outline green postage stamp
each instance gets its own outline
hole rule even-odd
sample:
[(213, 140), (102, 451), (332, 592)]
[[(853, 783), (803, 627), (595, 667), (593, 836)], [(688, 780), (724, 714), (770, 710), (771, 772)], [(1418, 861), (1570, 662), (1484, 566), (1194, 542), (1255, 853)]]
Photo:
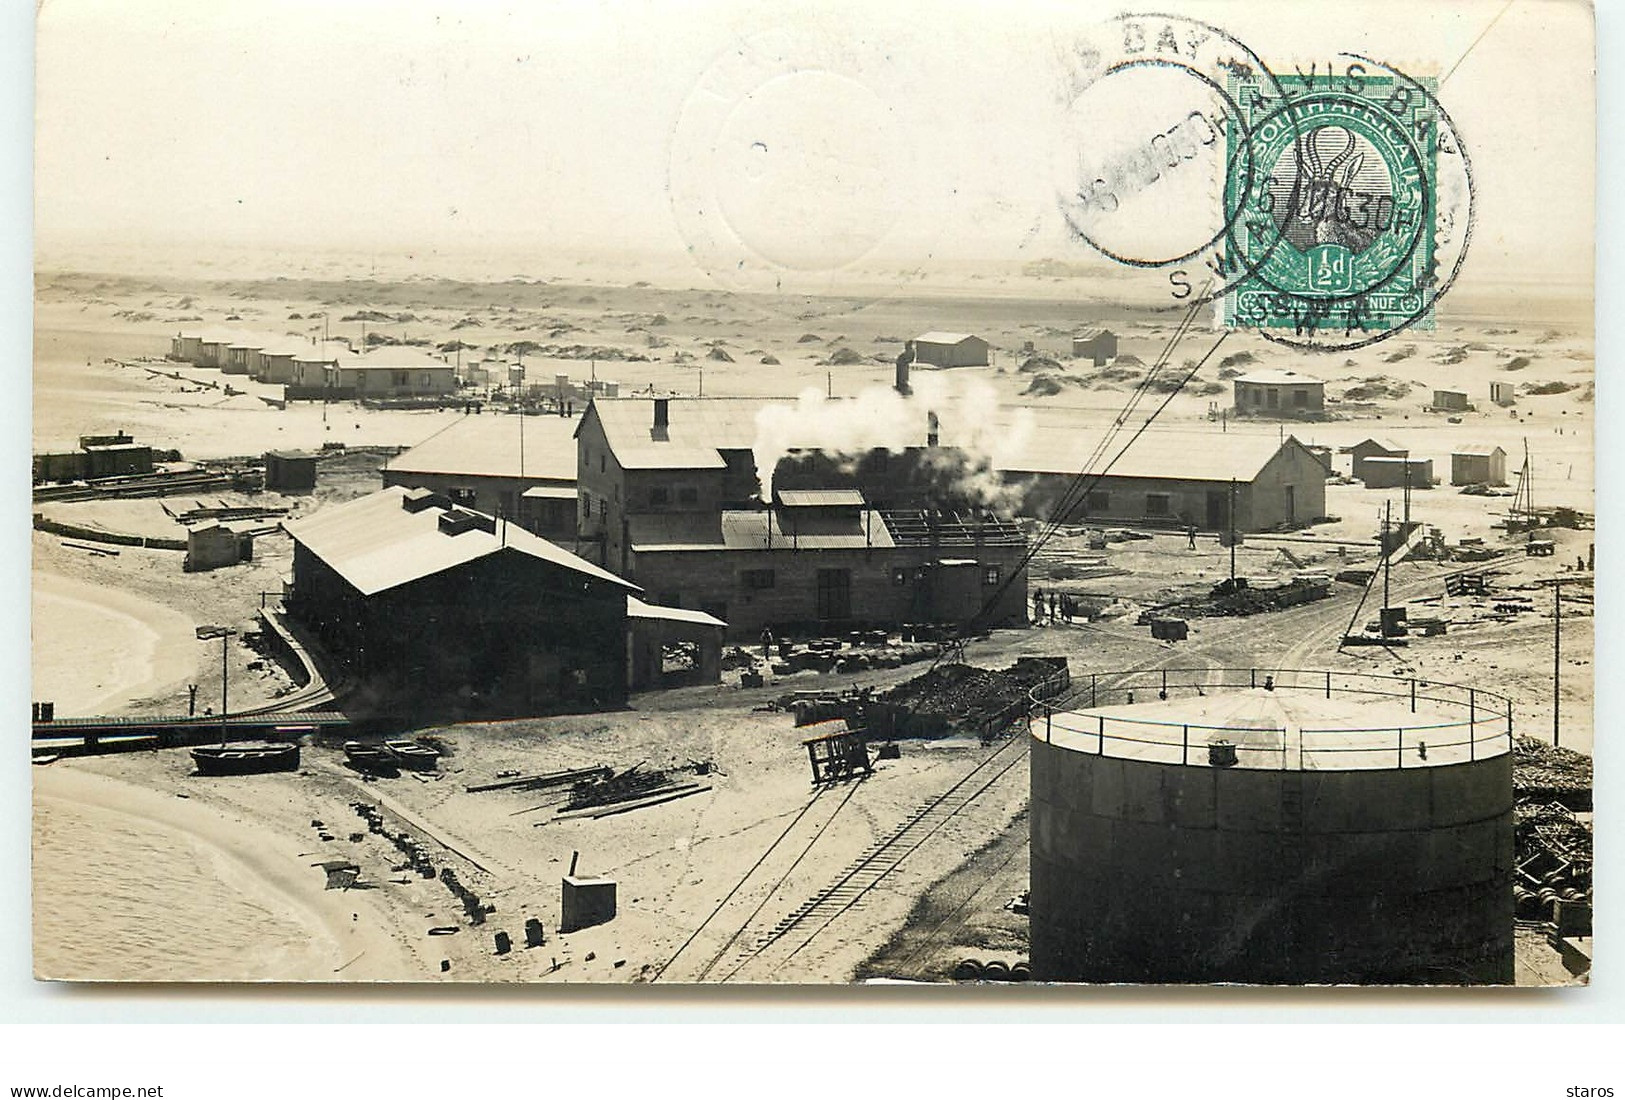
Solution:
[(1226, 125), (1226, 164), (1223, 196), (1231, 273), (1222, 308), (1225, 325), (1296, 334), (1379, 335), (1402, 327), (1430, 328), (1438, 275), (1435, 248), (1439, 209), (1436, 186), (1441, 134), (1432, 78), (1405, 78), (1354, 64), (1336, 72), (1298, 73), (1265, 80), (1254, 74), (1232, 76), (1229, 91), (1238, 112)]

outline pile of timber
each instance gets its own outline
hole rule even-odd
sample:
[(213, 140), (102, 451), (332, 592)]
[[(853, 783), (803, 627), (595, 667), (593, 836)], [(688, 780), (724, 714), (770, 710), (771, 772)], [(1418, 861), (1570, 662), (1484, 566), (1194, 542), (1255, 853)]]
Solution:
[(622, 772), (574, 784), (566, 809), (557, 814), (555, 819), (569, 819), (578, 817), (599, 818), (654, 805), (710, 790), (710, 784), (693, 781), (674, 781), (665, 769), (645, 770), (640, 763)]

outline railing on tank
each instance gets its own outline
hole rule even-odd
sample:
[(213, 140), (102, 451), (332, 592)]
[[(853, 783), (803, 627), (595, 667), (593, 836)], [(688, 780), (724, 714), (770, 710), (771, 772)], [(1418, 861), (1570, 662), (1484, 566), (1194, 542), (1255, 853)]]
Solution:
[[(1047, 682), (1032, 690), (1027, 706), (1029, 731), (1049, 742), (1057, 730), (1093, 744), (1095, 753), (1187, 764), (1215, 741), (1234, 751), (1238, 766), (1254, 768), (1406, 768), (1495, 756), (1512, 750), (1513, 706), (1511, 699), (1497, 692), (1428, 680), (1358, 672), (1256, 668), (1182, 668), (1121, 670), (1070, 677), (1070, 686), (1055, 690)], [(1328, 699), (1351, 696), (1404, 700), (1413, 715), (1421, 702), (1465, 711), (1462, 720), (1372, 727), (1305, 727), (1213, 725), (1117, 715), (1082, 715), (1075, 712), (1143, 701), (1153, 692), (1160, 701), (1245, 688), (1314, 693)]]

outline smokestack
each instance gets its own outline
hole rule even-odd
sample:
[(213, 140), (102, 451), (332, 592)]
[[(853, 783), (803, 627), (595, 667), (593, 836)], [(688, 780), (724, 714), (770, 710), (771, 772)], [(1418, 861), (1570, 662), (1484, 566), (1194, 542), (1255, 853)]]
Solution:
[(669, 428), (669, 398), (655, 398), (653, 402), (653, 414), (652, 437), (659, 440), (664, 440), (668, 438)]
[(932, 448), (939, 446), (939, 419), (937, 414), (933, 411), (928, 411), (928, 428), (927, 445)]

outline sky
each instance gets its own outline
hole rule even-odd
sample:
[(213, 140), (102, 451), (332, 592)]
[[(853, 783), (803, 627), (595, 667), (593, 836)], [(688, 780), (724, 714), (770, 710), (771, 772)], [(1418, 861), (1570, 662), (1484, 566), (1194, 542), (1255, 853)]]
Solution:
[[(1096, 260), (1057, 214), (1054, 164), (1065, 134), (1059, 63), (1078, 27), (1112, 13), (1104, 3), (828, 3), (805, 7), (741, 0), (495, 3), (124, 0), (43, 0), (37, 30), (36, 236), (42, 259), (58, 246), (130, 243), (192, 247), (199, 243), (298, 250), (418, 250), (542, 256), (644, 256), (657, 262), (720, 265), (737, 255), (787, 273), (927, 264), (1017, 263), (1045, 257), (1086, 264)], [(1156, 5), (1218, 24), (1279, 71), (1361, 52), (1411, 72), (1449, 73), (1440, 96), (1472, 153), (1479, 214), (1469, 275), (1482, 280), (1585, 281), (1593, 256), (1594, 56), (1590, 8), (1570, 0), (1306, 3), (1236, 2)]]

